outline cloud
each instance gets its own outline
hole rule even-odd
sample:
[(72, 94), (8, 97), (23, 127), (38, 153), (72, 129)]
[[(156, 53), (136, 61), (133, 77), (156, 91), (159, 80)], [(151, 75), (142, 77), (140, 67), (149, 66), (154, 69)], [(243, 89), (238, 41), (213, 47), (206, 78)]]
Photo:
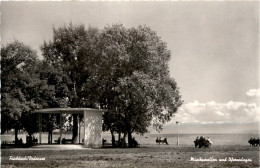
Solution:
[[(195, 102), (190, 102), (183, 105), (182, 106), (177, 113), (170, 123), (175, 123), (175, 121), (179, 121), (182, 123), (217, 123), (230, 122), (234, 123), (255, 122), (260, 122), (260, 108), (258, 104), (254, 103), (249, 103), (237, 101), (230, 101), (223, 103), (218, 103), (214, 101), (210, 101), (205, 103), (202, 103), (196, 100), (193, 101)], [(246, 94), (251, 97), (260, 97), (260, 88), (258, 89), (253, 89), (249, 90)]]
[(251, 97), (260, 97), (260, 88), (256, 89), (250, 89), (246, 94)]
[(260, 116), (259, 112), (260, 108), (258, 107), (256, 103), (250, 103), (231, 101), (224, 103), (218, 103), (214, 101), (207, 102), (205, 103), (201, 103), (196, 100), (193, 102), (191, 102), (183, 105), (173, 119), (172, 122), (179, 121), (182, 123), (211, 123), (232, 122), (241, 122), (239, 123), (248, 122), (255, 122), (260, 121)]

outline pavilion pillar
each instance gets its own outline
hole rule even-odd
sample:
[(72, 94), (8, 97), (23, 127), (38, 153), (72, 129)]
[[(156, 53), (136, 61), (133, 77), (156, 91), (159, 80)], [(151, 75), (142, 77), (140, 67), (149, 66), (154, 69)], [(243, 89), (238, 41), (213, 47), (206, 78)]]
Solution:
[(39, 113), (39, 144), (41, 144), (41, 140), (42, 126), (42, 113)]
[(60, 146), (62, 143), (62, 113), (60, 111)]
[(85, 146), (85, 142), (86, 136), (85, 138), (86, 126), (86, 120), (85, 122), (86, 115), (86, 111), (84, 111), (83, 114), (83, 123), (84, 127), (83, 134), (83, 143)]
[(80, 119), (78, 115), (78, 130), (79, 142), (80, 145), (80, 132), (81, 134), (80, 130), (81, 128)]
[(90, 111), (85, 110), (84, 113), (84, 146), (89, 147), (101, 147), (102, 145), (102, 136), (101, 138), (102, 130), (102, 112), (98, 112)]

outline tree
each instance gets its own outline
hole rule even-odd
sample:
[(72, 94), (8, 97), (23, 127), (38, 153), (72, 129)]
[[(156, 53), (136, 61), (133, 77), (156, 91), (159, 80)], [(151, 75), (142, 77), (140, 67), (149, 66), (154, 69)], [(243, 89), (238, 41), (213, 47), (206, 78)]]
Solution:
[(110, 120), (110, 122), (104, 122), (104, 124), (110, 123), (109, 124), (107, 128), (113, 128), (113, 130), (122, 131), (128, 134), (128, 138), (129, 146), (132, 147), (132, 132), (140, 133), (142, 134), (146, 132), (151, 120), (158, 130), (160, 130), (165, 122), (169, 121), (173, 115), (181, 105), (182, 103), (177, 85), (175, 81), (169, 77), (168, 63), (170, 59), (170, 52), (167, 48), (166, 43), (162, 41), (160, 37), (148, 27), (144, 26), (140, 26), (136, 28), (126, 29), (120, 24), (108, 26), (101, 32), (100, 39), (100, 44), (98, 48), (102, 51), (100, 56), (103, 61), (99, 70), (104, 82), (99, 82), (102, 93), (103, 101), (100, 102), (111, 111), (106, 118), (111, 119), (110, 114), (113, 116), (117, 113), (122, 115), (117, 115), (123, 118), (125, 130), (109, 126), (110, 125), (122, 127), (122, 124), (116, 124), (117, 122), (121, 122), (121, 120)]
[[(2, 109), (1, 113), (2, 117), (1, 127), (2, 133), (13, 128), (15, 129), (15, 141), (17, 144), (18, 136), (18, 130), (23, 128), (24, 126), (23, 118), (26, 113), (30, 113), (36, 108), (36, 104), (30, 97), (29, 93), (32, 88), (32, 83), (34, 83), (34, 79), (32, 75), (34, 71), (37, 60), (36, 52), (29, 47), (18, 41), (13, 42), (1, 48), (1, 65), (2, 75), (1, 73), (2, 85), (1, 91), (2, 97)], [(36, 130), (31, 131), (27, 130), (29, 134)]]
[[(68, 106), (73, 107), (93, 107), (95, 103), (93, 100), (89, 99), (89, 92), (93, 92), (86, 86), (90, 86), (88, 84), (91, 74), (94, 73), (96, 67), (95, 64), (96, 60), (94, 50), (96, 37), (98, 32), (96, 29), (90, 27), (87, 31), (83, 25), (78, 26), (74, 26), (71, 24), (68, 26), (61, 27), (57, 29), (53, 28), (53, 40), (49, 42), (45, 42), (41, 47), (43, 53), (44, 59), (49, 65), (55, 68), (64, 75), (67, 80), (66, 85), (69, 94), (67, 95), (68, 101)], [(78, 133), (78, 123), (77, 119), (78, 115), (73, 114), (73, 132), (72, 139), (75, 140)], [(61, 90), (61, 88), (55, 88)]]
[[(108, 113), (104, 115), (104, 130), (110, 130), (113, 138), (115, 132), (119, 133), (119, 140), (122, 132), (124, 134), (124, 138), (128, 135), (129, 146), (132, 147), (132, 133), (134, 132), (142, 134), (147, 132), (147, 128), (152, 122), (159, 131), (162, 127), (162, 124), (170, 120), (174, 113), (176, 113), (182, 102), (176, 82), (170, 78), (168, 65), (171, 55), (166, 44), (156, 33), (146, 26), (140, 26), (136, 28), (126, 28), (121, 24), (117, 24), (108, 26), (101, 30), (96, 29), (91, 27), (86, 30), (84, 26), (74, 26), (70, 25), (53, 30), (53, 40), (48, 43), (44, 42), (43, 46), (41, 47), (45, 61), (66, 76), (67, 80), (66, 86), (68, 89), (68, 105), (71, 107), (95, 107), (98, 102), (101, 108), (108, 109)], [(75, 139), (77, 134), (77, 115), (73, 116), (73, 139)]]
[[(40, 83), (38, 83), (37, 87), (37, 91), (34, 96), (38, 98), (37, 99), (38, 108), (49, 108), (68, 107), (68, 101), (67, 99), (69, 95), (69, 91), (67, 87), (67, 81), (70, 81), (68, 80), (66, 75), (65, 75), (60, 71), (52, 66), (51, 66), (45, 61), (43, 60), (38, 64), (37, 69), (37, 78), (39, 79)], [(57, 114), (42, 114), (42, 131), (44, 131), (48, 132), (48, 143), (52, 143), (52, 134), (53, 130), (59, 128), (59, 115)]]

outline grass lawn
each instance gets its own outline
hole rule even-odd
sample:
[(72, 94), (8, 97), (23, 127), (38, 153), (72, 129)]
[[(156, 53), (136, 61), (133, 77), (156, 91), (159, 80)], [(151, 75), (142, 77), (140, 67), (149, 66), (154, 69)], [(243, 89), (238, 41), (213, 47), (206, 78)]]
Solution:
[[(210, 167), (211, 168), (224, 167), (231, 168), (229, 167), (239, 168), (246, 167), (250, 168), (259, 167), (259, 147), (241, 146), (213, 146), (209, 149), (198, 149), (191, 146), (180, 147), (163, 145), (149, 145), (138, 148), (111, 148), (89, 149), (56, 149), (52, 150), (28, 148), (24, 148), (2, 149), (2, 159), (1, 166), (4, 167), (80, 167), (101, 168), (106, 167), (149, 168), (166, 167), (172, 168), (174, 167), (179, 168), (183, 167), (184, 168)], [(20, 157), (30, 156), (40, 158), (45, 158), (45, 161), (37, 161), (31, 160), (27, 161), (9, 160), (10, 156), (15, 157), (19, 156)], [(253, 160), (246, 163), (241, 161), (224, 161), (220, 162), (219, 159), (223, 159), (231, 157), (235, 159), (249, 159)], [(200, 159), (198, 158), (206, 159), (213, 158), (219, 161), (191, 161), (192, 158)]]

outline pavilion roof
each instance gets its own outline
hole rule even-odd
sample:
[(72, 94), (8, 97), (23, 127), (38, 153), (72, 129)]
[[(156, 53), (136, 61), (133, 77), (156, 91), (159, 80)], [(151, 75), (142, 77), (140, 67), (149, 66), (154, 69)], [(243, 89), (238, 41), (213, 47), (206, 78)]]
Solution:
[(40, 109), (36, 110), (36, 113), (47, 113), (51, 114), (60, 113), (77, 114), (82, 114), (85, 112), (83, 111), (99, 112), (104, 112), (108, 111), (103, 109), (89, 108), (48, 108), (44, 109)]

